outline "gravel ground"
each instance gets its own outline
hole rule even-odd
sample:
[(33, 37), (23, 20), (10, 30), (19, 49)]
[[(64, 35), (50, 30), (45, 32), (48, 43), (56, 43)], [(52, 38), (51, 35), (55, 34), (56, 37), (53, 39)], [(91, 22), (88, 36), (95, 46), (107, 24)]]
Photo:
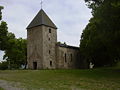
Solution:
[(0, 87), (4, 89), (5, 90), (25, 90), (27, 89), (16, 87), (20, 85), (19, 83), (9, 83), (9, 82), (4, 80), (0, 80)]

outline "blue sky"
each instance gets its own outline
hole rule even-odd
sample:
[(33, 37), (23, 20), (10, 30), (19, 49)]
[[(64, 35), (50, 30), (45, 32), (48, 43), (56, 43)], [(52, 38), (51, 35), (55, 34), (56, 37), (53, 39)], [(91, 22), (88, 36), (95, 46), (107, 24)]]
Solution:
[[(91, 10), (86, 7), (84, 0), (43, 0), (43, 8), (44, 10), (47, 14), (52, 20), (58, 28), (57, 32), (58, 40), (58, 41), (65, 42), (69, 45), (78, 46), (79, 46), (80, 41), (80, 37), (83, 30), (88, 23), (90, 18), (92, 17), (91, 12)], [(3, 20), (7, 22), (8, 26), (8, 28), (9, 32), (13, 32), (16, 36), (17, 38), (22, 37), (22, 38), (26, 38), (27, 36), (26, 28), (27, 26), (35, 16), (41, 8), (41, 3), (40, 5), (41, 0), (0, 0), (0, 5), (3, 6), (4, 6), (4, 10), (2, 10), (3, 14)], [(3, 52), (0, 51), (0, 61), (3, 53)]]

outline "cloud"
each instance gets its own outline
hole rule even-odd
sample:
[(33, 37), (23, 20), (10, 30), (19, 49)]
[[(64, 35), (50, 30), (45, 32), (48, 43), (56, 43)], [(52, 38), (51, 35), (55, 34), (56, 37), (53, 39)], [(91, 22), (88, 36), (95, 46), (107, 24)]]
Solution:
[[(82, 31), (85, 27), (89, 21), (90, 17), (92, 17), (91, 12), (91, 10), (86, 7), (84, 0), (44, 0), (43, 4), (43, 8), (44, 10), (53, 21), (55, 23), (58, 28), (58, 41), (65, 42), (68, 44), (76, 46), (79, 46), (80, 34), (81, 36)], [(3, 15), (3, 20), (6, 21), (8, 25), (9, 31), (14, 33), (18, 39), (19, 36), (20, 37), (26, 38), (27, 36), (26, 28), (27, 26), (35, 16), (37, 14), (41, 7), (40, 4), (40, 0), (0, 0), (0, 5), (4, 6)], [(1, 57), (1, 53), (0, 55)]]

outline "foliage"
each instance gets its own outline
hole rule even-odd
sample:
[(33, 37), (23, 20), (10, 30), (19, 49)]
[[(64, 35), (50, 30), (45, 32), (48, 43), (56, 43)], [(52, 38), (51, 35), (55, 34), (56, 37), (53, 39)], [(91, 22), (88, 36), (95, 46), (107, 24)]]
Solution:
[[(7, 23), (3, 21), (2, 21), (0, 25), (0, 50), (5, 51), (5, 55), (4, 55), (3, 59), (7, 60), (8, 63), (6, 63), (10, 65), (8, 65), (10, 70), (12, 68), (17, 68), (17, 69), (21, 67), (21, 65), (25, 65), (26, 67), (27, 60), (26, 62), (27, 54), (27, 44), (26, 39), (22, 39), (22, 38), (17, 39), (13, 33), (9, 32), (8, 31)], [(0, 8), (2, 8), (1, 6)]]
[(0, 62), (0, 70), (6, 70), (8, 67), (8, 62), (6, 61), (2, 61), (4, 62)]
[[(120, 19), (120, 1), (116, 0), (86, 0), (89, 4), (90, 8), (92, 8), (92, 10), (93, 18), (91, 18), (89, 23), (86, 27), (82, 34), (81, 39), (80, 49), (82, 54), (86, 59), (87, 60), (95, 64), (96, 67), (100, 66), (113, 65), (119, 61), (120, 59), (120, 41), (119, 43), (120, 37), (120, 25), (119, 27)], [(99, 3), (96, 1), (102, 2), (98, 4)], [(94, 1), (92, 2), (90, 4), (90, 1)], [(92, 6), (94, 3), (94, 7)]]
[(5, 49), (5, 53), (4, 58), (5, 59), (10, 62), (10, 68), (19, 68), (22, 66), (20, 65), (25, 65), (26, 63), (26, 52), (27, 54), (26, 50), (27, 52), (26, 47), (26, 40), (21, 38), (17, 39), (11, 39), (8, 41), (9, 45), (9, 49), (8, 47), (6, 51)]
[(2, 12), (1, 11), (3, 8), (4, 7), (0, 6), (0, 21), (2, 18)]
[(14, 38), (16, 39), (11, 39), (8, 41), (9, 45), (8, 43), (9, 47), (8, 45), (7, 50), (5, 50), (4, 60), (5, 58), (10, 64), (9, 68), (19, 68), (22, 66), (20, 65), (25, 65), (26, 63), (26, 52), (27, 54), (26, 50), (27, 52), (26, 44), (26, 40), (21, 38), (18, 39)]
[(8, 30), (7, 23), (3, 21), (2, 21), (0, 25), (0, 50), (5, 50), (5, 49), (7, 45), (6, 46), (7, 42), (7, 36), (8, 32), (7, 28)]

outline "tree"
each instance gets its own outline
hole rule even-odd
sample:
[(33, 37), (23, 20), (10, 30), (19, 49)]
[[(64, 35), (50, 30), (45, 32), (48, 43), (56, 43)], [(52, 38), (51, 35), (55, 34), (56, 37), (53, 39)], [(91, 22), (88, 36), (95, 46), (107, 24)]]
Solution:
[(9, 42), (9, 46), (7, 47), (10, 47), (6, 49), (8, 50), (5, 50), (4, 60), (5, 58), (9, 63), (10, 64), (9, 67), (12, 68), (16, 68), (16, 69), (21, 67), (21, 65), (26, 65), (26, 52), (27, 54), (26, 50), (27, 52), (26, 48), (27, 50), (26, 45), (26, 40), (21, 38), (17, 39), (11, 39), (7, 42)]
[(2, 12), (1, 11), (3, 8), (4, 7), (0, 6), (0, 21), (2, 18)]
[(7, 44), (7, 36), (8, 32), (7, 28), (8, 30), (7, 23), (3, 21), (2, 21), (0, 25), (0, 50), (5, 50), (6, 46), (7, 48), (6, 42)]
[(8, 67), (8, 62), (4, 61), (2, 62), (0, 62), (0, 70), (6, 70)]
[(120, 36), (120, 25), (119, 27), (120, 19), (120, 1), (116, 0), (85, 0), (88, 4), (89, 8), (92, 8), (92, 12), (93, 16), (83, 32), (82, 37), (81, 35), (81, 40), (80, 49), (83, 56), (87, 58), (87, 60), (93, 62), (97, 68), (99, 66), (112, 65), (116, 63), (120, 60), (120, 42), (119, 44)]
[(7, 23), (3, 21), (1, 21), (2, 17), (2, 12), (1, 11), (3, 8), (4, 7), (0, 6), (0, 22), (1, 20), (0, 25), (0, 50), (4, 50), (5, 49), (5, 45), (4, 47), (6, 41), (7, 31), (8, 33), (7, 28), (8, 30), (7, 26)]
[[(25, 69), (26, 68), (27, 60), (26, 62), (27, 56), (27, 44), (26, 39), (22, 39), (22, 38), (17, 39), (13, 33), (9, 32), (8, 31), (7, 23), (3, 21), (2, 21), (0, 25), (0, 50), (5, 51), (5, 55), (4, 55), (3, 59), (7, 60), (7, 63), (10, 69), (12, 68), (17, 69), (18, 69), (22, 66), (20, 65), (25, 65)], [(3, 7), (0, 7), (0, 12), (2, 8)], [(1, 13), (0, 15), (1, 17)]]

